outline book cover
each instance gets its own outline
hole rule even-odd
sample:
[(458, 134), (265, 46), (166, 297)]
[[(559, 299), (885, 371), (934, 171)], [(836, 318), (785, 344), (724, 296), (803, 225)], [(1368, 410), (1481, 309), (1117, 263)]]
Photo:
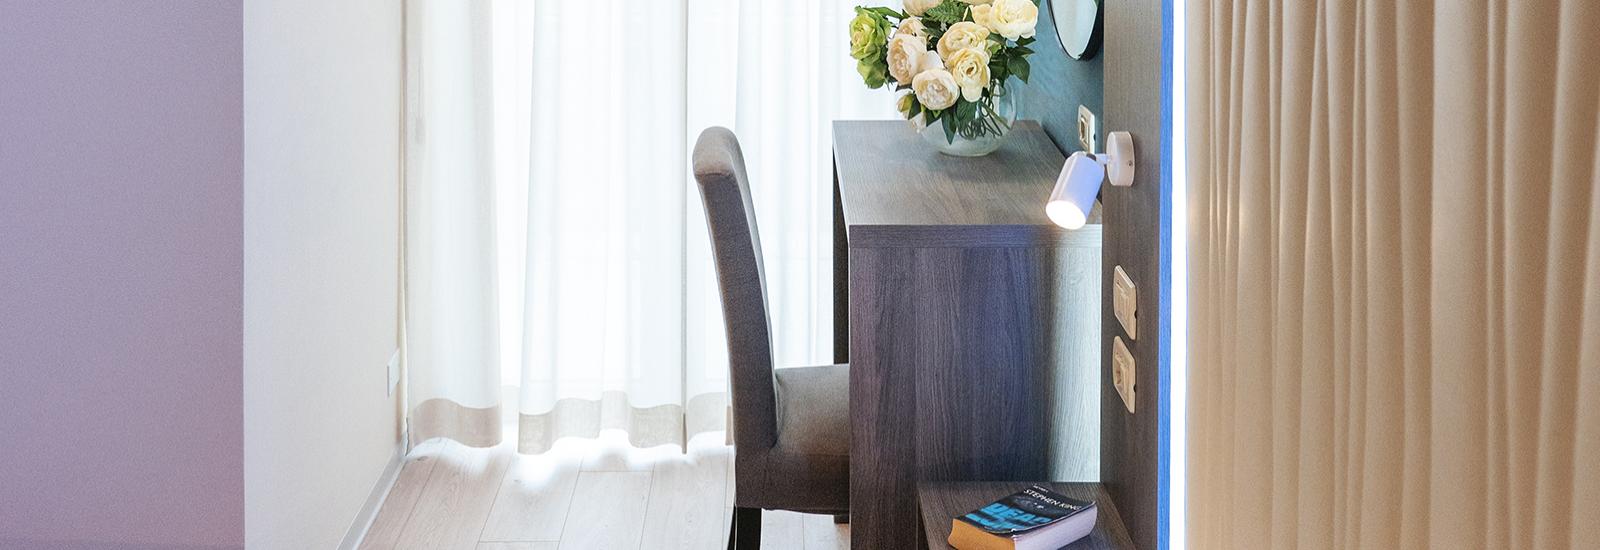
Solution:
[(949, 541), (952, 546), (961, 550), (1005, 550), (1058, 549), (1089, 534), (1096, 520), (1096, 507), (1094, 502), (1071, 498), (1041, 486), (1035, 485), (972, 511), (954, 520)]
[(1024, 533), (1070, 517), (1094, 506), (1093, 502), (1074, 499), (1036, 485), (1005, 497), (967, 514), (958, 519), (988, 533), (1001, 536), (1012, 536)]

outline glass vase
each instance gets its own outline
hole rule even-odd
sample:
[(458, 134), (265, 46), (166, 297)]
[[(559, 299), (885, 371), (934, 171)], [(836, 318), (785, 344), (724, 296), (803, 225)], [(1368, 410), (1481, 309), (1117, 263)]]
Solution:
[(998, 149), (1014, 125), (1018, 113), (1015, 103), (1015, 91), (1007, 87), (995, 86), (992, 91), (991, 101), (993, 110), (999, 119), (1000, 132), (996, 134), (991, 132), (971, 137), (964, 137), (958, 132), (952, 140), (947, 134), (942, 121), (937, 121), (930, 125), (921, 125), (920, 120), (912, 122), (913, 126), (928, 143), (941, 153), (954, 156), (969, 157), (977, 157), (986, 155)]

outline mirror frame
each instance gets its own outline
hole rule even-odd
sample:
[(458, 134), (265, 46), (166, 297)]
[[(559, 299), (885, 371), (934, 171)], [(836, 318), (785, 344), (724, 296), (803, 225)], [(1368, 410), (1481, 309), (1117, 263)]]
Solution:
[[(1105, 0), (1046, 0), (1048, 4), (1048, 10), (1058, 43), (1068, 58), (1080, 61), (1090, 60), (1097, 55), (1103, 42), (1103, 28), (1105, 4)], [(1069, 48), (1062, 30), (1057, 23), (1056, 12), (1058, 3), (1064, 1), (1077, 2), (1092, 1), (1096, 3), (1095, 20), (1088, 41), (1081, 56), (1074, 56)]]

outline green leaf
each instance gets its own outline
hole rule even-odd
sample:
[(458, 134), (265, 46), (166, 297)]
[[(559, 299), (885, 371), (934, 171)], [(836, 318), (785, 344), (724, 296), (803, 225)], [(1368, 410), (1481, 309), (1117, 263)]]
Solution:
[(976, 104), (963, 99), (957, 101), (956, 110), (956, 117), (958, 122), (967, 122), (976, 118)]
[(907, 17), (907, 14), (893, 10), (892, 8), (884, 7), (873, 7), (871, 8), (863, 8), (867, 11), (881, 15), (886, 17), (890, 17), (898, 19), (903, 19)]
[(886, 84), (887, 76), (887, 67), (881, 61), (877, 62), (863, 60), (858, 63), (858, 73), (861, 75), (866, 86), (871, 89), (876, 89), (882, 87)]
[(897, 102), (897, 110), (909, 118), (912, 112), (915, 101), (914, 96), (908, 94), (902, 96)]
[(926, 20), (931, 20), (946, 24), (953, 24), (965, 20), (967, 14), (968, 6), (965, 4), (956, 0), (945, 0), (936, 6), (925, 11), (923, 17)]
[(955, 123), (951, 119), (951, 117), (943, 117), (943, 128), (947, 138), (947, 143), (953, 143), (956, 133)]
[(1028, 61), (1022, 57), (1013, 57), (1007, 60), (1007, 68), (1008, 72), (1020, 79), (1022, 82), (1027, 83), (1030, 73), (1031, 67)]
[(992, 81), (1003, 82), (1010, 76), (1007, 63), (1008, 58), (1004, 56), (994, 56), (990, 61), (989, 65)]
[(1009, 50), (1010, 55), (1022, 56), (1029, 55), (1034, 53), (1034, 51), (1027, 47), (1023, 46), (1019, 46)]

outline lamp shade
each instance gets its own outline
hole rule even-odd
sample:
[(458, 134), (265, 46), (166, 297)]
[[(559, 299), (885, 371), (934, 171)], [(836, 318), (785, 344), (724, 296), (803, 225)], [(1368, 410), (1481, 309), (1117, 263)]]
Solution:
[(1080, 151), (1069, 156), (1057, 181), (1046, 207), (1046, 213), (1052, 222), (1067, 229), (1078, 229), (1084, 225), (1096, 199), (1105, 176), (1105, 169), (1095, 158), (1088, 154)]

